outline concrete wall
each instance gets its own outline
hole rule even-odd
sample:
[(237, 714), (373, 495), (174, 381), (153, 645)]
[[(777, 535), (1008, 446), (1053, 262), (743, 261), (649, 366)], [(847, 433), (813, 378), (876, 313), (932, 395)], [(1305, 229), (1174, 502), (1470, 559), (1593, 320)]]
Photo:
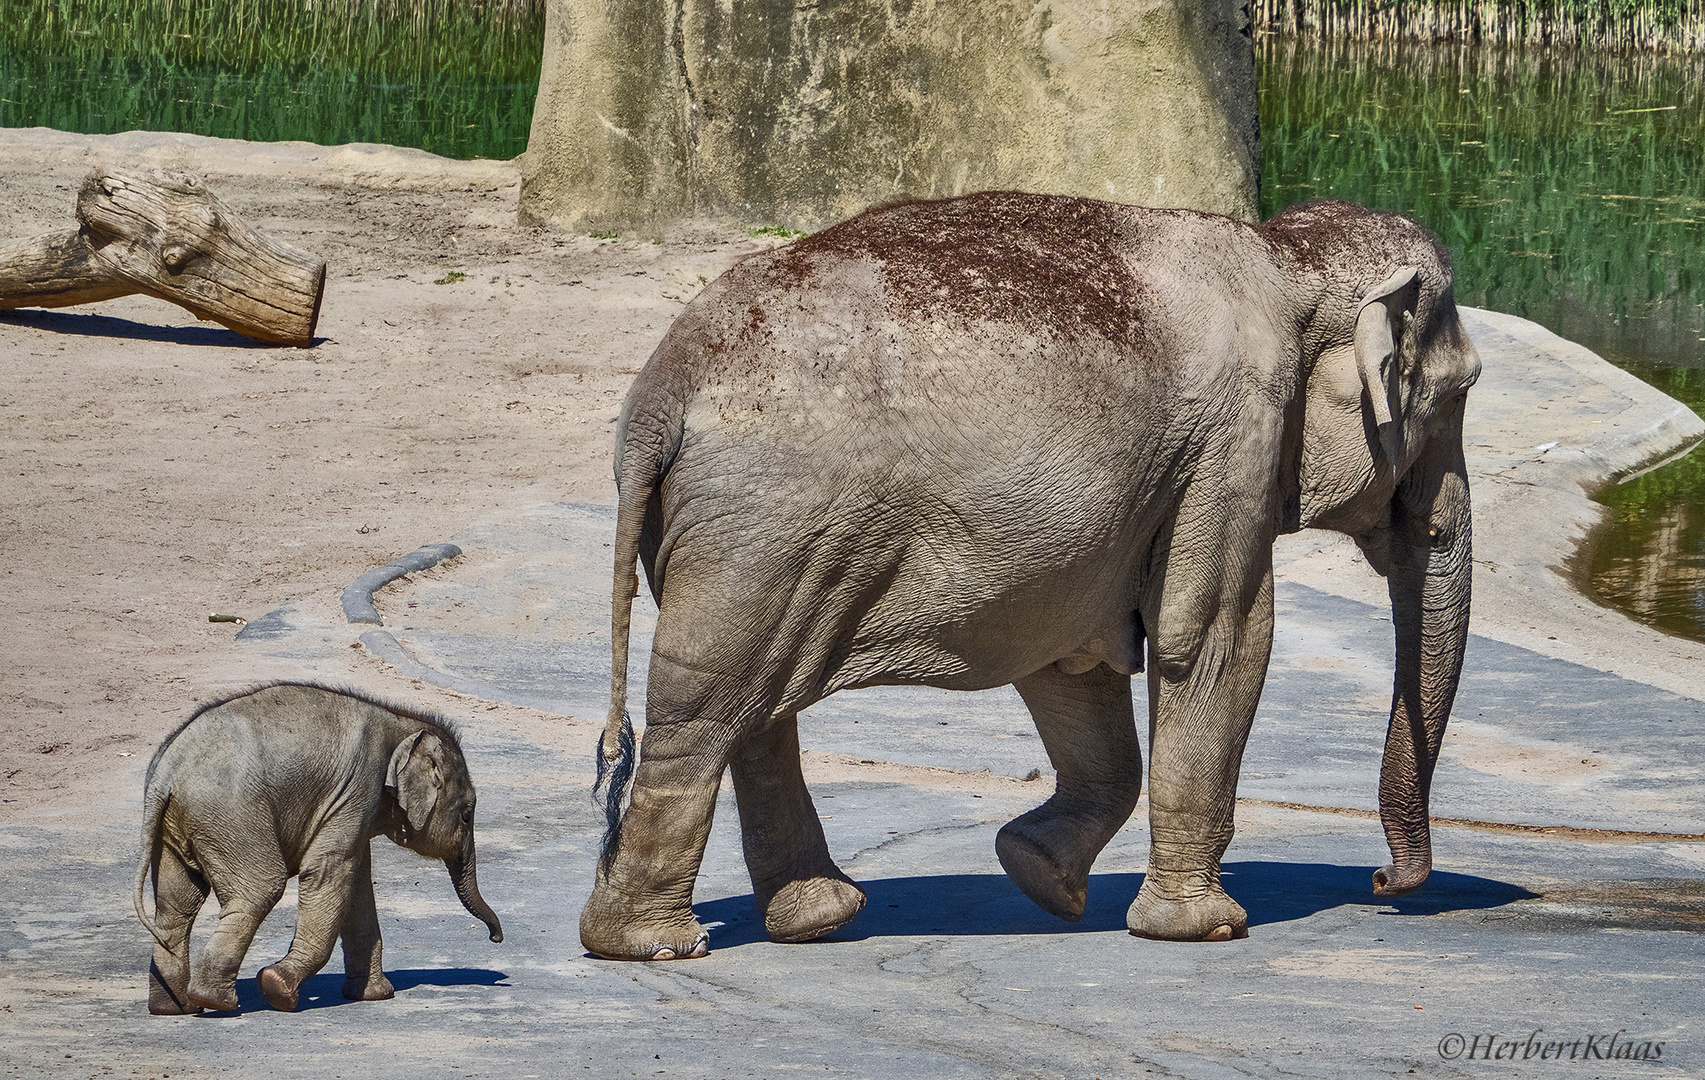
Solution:
[(814, 230), (878, 202), (1000, 188), (1078, 194), (1143, 205), (1198, 208), (1253, 219), (1259, 166), (1255, 75), (1247, 4), (1231, 0), (549, 0), (543, 72), (529, 149), (523, 163), (522, 216), (578, 230), (659, 230), (672, 219), (697, 214)]

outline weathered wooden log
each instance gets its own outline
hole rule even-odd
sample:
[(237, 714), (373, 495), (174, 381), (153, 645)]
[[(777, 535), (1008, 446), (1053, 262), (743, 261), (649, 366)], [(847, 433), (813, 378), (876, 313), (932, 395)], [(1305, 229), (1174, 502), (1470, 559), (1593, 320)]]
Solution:
[(153, 172), (146, 175), (99, 168), (84, 181), (76, 205), (77, 229), (0, 245), (0, 308), (60, 307), (140, 293), (178, 304), (204, 320), (215, 321), (252, 338), (270, 343), (311, 346), (324, 288), (326, 263), (313, 255), (259, 234), (234, 214), (193, 175)]

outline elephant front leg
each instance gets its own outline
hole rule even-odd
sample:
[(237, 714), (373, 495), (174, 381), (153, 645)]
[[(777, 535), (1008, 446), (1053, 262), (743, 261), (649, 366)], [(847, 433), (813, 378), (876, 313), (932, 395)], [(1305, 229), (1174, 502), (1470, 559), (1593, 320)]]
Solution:
[(821, 823), (803, 779), (796, 716), (790, 714), (749, 735), (738, 748), (731, 762), (745, 856), (757, 902), (770, 937), (777, 942), (803, 942), (827, 935), (852, 919), (865, 906), (866, 894), (831, 860)]
[(1151, 852), (1144, 883), (1127, 913), (1127, 926), (1137, 936), (1168, 940), (1225, 940), (1247, 936), (1247, 912), (1220, 887), (1220, 861), (1234, 833), (1233, 818), (1241, 759), (1263, 685), (1272, 641), (1272, 576), (1269, 568), (1250, 606), (1242, 611), (1222, 608), (1189, 664), (1177, 665), (1157, 659), (1150, 672), (1151, 748), (1150, 800)]
[(209, 885), (199, 874), (192, 870), (168, 847), (162, 847), (155, 871), (155, 931), (157, 935), (149, 976), (149, 1011), (156, 1015), (179, 1015), (199, 1012), (201, 1007), (190, 1000), (189, 940), (193, 923), (209, 892)]
[(352, 884), (352, 889), (340, 929), (345, 971), (342, 995), (346, 1000), (385, 1000), (394, 997), (394, 988), (382, 970), (382, 942), (371, 873), (371, 847), (368, 841), (362, 845)]
[(297, 1007), (300, 984), (324, 967), (330, 956), (344, 922), (351, 899), (356, 890), (357, 867), (367, 867), (366, 889), (371, 896), (370, 862), (356, 854), (340, 850), (332, 853), (309, 853), (299, 876), (297, 927), (286, 957), (262, 970), (257, 977), (261, 991), (275, 1010), (294, 1011)]
[(1038, 906), (1073, 923), (1081, 917), (1086, 903), (1089, 871), (1099, 853), (1129, 818), (1141, 792), (1142, 758), (1134, 723), (1130, 678), (1101, 665), (1081, 674), (1069, 676), (1053, 665), (1014, 683), (1032, 715), (1057, 776), (1055, 793), (1045, 803), (1003, 826), (996, 839), (997, 856), (1009, 876)]

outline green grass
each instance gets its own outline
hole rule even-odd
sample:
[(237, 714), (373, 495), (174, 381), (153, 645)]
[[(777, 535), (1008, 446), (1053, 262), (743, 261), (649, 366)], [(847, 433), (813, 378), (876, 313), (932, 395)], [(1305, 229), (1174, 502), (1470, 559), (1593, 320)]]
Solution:
[(169, 130), (263, 141), (296, 139), (331, 144), (361, 140), (417, 147), (449, 156), (509, 158), (524, 150), (537, 88), (543, 32), (543, 10), (532, 0), (422, 0), (408, 5), (387, 0), (0, 0), (0, 126), (44, 126), (96, 134), (136, 129)]
[(1334, 197), (1410, 214), (1440, 234), (1456, 261), (1459, 300), (1535, 319), (1625, 365), (1705, 367), (1705, 236), (1705, 60), (1365, 43), (1313, 44), (1266, 39), (1262, 49), (1263, 216), (1306, 198)]

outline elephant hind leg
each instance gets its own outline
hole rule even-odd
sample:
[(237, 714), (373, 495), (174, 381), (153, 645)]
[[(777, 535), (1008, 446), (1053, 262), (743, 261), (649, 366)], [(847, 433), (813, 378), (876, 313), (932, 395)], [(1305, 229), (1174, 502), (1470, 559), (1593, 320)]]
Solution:
[[(236, 978), (243, 959), (259, 927), (283, 895), (288, 876), (280, 856), (259, 860), (242, 870), (208, 867), (208, 874), (219, 897), (221, 908), (218, 924), (192, 971), (189, 994), (192, 1004), (204, 1008), (225, 1011), (237, 1009)], [(240, 881), (242, 892), (229, 891), (225, 882)]]
[(193, 922), (211, 890), (205, 879), (187, 866), (170, 847), (162, 846), (155, 870), (155, 928), (166, 943), (155, 940), (149, 978), (149, 1011), (156, 1015), (179, 1015), (200, 1012), (200, 1007), (190, 1001), (189, 941)]
[(996, 853), (1007, 874), (1038, 906), (1073, 923), (1081, 918), (1087, 899), (1088, 874), (1095, 858), (1130, 817), (1141, 791), (1142, 757), (1135, 726), (1129, 677), (1101, 665), (1081, 674), (1067, 674), (1052, 665), (1014, 683), (1032, 715), (1057, 775), (1055, 792), (1043, 805), (1006, 824), (997, 835)]
[(803, 779), (796, 716), (790, 713), (749, 734), (736, 749), (731, 762), (745, 857), (758, 906), (771, 939), (780, 942), (804, 942), (829, 934), (855, 917), (867, 902), (864, 892), (831, 860), (820, 820)]
[[(622, 820), (619, 842), (607, 872), (600, 871), (580, 920), (581, 943), (594, 955), (613, 960), (654, 960), (696, 958), (708, 954), (708, 933), (696, 922), (691, 897), (713, 818), (721, 780), (735, 743), (753, 716), (766, 715), (772, 703), (751, 689), (751, 679), (705, 672), (672, 659), (662, 647), (654, 646), (647, 692), (647, 719), (629, 805)], [(661, 624), (658, 639), (666, 639)]]

